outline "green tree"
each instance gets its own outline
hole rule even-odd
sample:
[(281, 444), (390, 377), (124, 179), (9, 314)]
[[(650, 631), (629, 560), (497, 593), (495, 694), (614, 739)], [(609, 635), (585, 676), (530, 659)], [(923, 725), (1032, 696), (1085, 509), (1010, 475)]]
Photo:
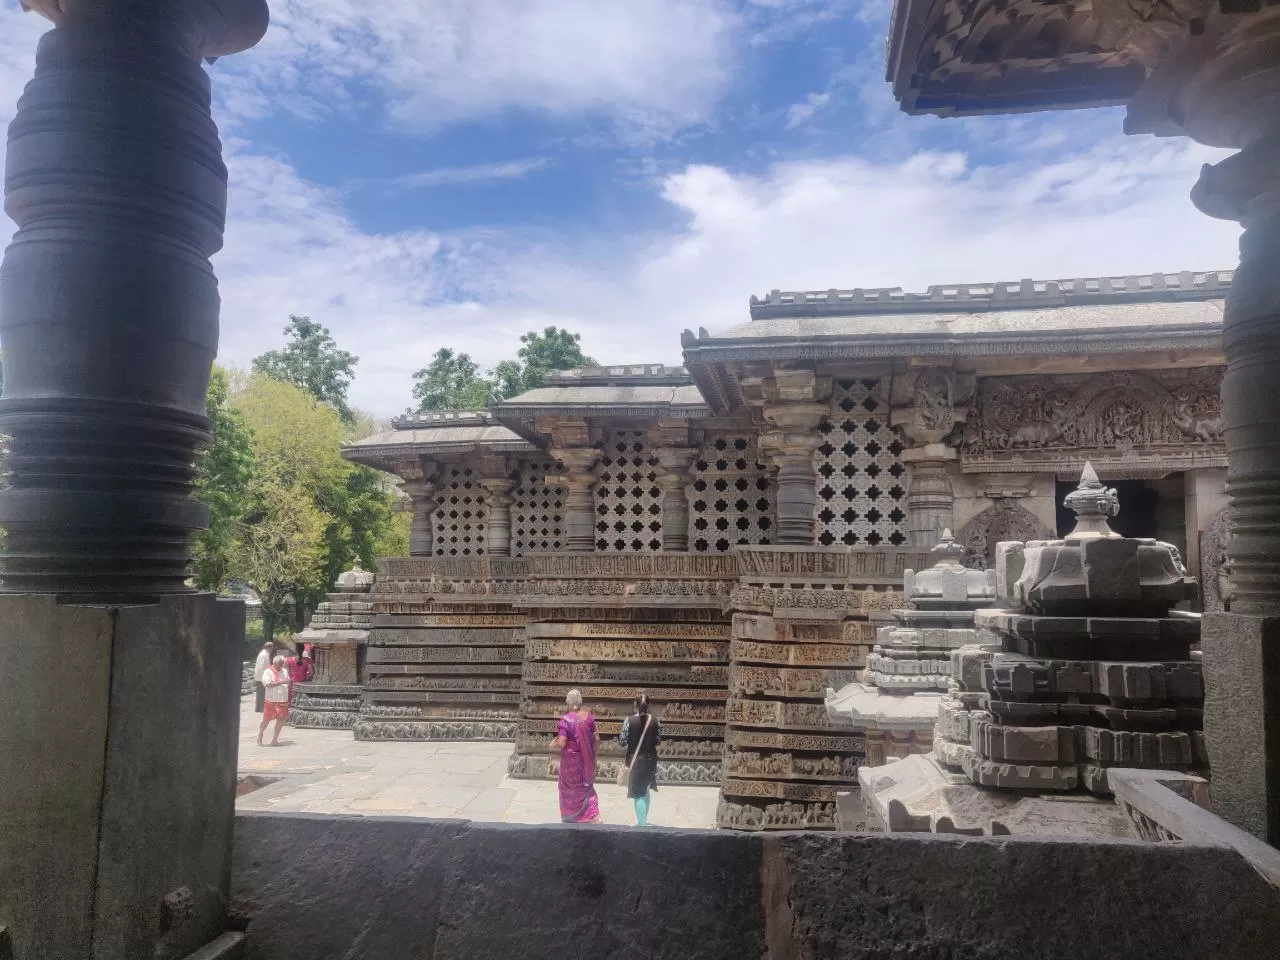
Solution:
[(339, 349), (328, 328), (308, 317), (290, 315), (289, 324), (283, 329), (288, 340), (284, 348), (267, 352), (253, 361), (253, 370), (302, 389), (321, 402), (328, 404), (338, 411), (344, 423), (353, 423), (354, 413), (347, 404), (348, 391), (358, 358), (346, 351)]
[(548, 326), (539, 334), (534, 330), (521, 336), (522, 345), (517, 354), (518, 359), (500, 362), (492, 373), (495, 384), (495, 393), (502, 398), (512, 397), (540, 386), (548, 375), (554, 371), (574, 369), (594, 365), (595, 361), (582, 352), (581, 335), (555, 326)]
[(207, 410), (212, 423), (212, 440), (202, 453), (198, 462), (195, 495), (210, 508), (209, 527), (196, 535), (193, 545), (195, 560), (193, 578), (197, 589), (219, 591), (225, 587), (237, 522), (241, 520), (249, 506), (249, 492), (255, 466), (253, 436), (241, 413), (230, 406), (228, 400), (228, 377), (226, 371), (215, 366), (211, 375), (207, 397)]
[(551, 372), (594, 365), (595, 361), (582, 352), (581, 335), (550, 325), (540, 333), (532, 331), (521, 336), (521, 346), (515, 359), (501, 361), (486, 377), (479, 374), (479, 366), (467, 353), (455, 353), (451, 348), (441, 348), (433, 355), (431, 363), (413, 374), (414, 384), (412, 392), (417, 411), (481, 409), (489, 403), (515, 396), (540, 386)]
[(493, 382), (478, 375), (479, 366), (467, 353), (455, 353), (451, 348), (441, 348), (433, 356), (430, 365), (413, 373), (414, 384), (412, 394), (418, 411), (441, 410), (472, 410), (484, 407), (493, 392)]

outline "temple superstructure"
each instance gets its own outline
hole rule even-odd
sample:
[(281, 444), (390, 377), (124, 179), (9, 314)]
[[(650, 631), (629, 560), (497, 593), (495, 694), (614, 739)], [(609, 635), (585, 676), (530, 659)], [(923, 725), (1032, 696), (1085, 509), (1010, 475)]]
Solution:
[[(1225, 463), (1219, 401), (1221, 305), (1232, 274), (1212, 272), (938, 286), (918, 295), (895, 288), (783, 293), (751, 300), (749, 321), (720, 334), (684, 333), (684, 366), (634, 365), (555, 372), (541, 386), (483, 411), (416, 413), (395, 420), (390, 431), (344, 446), (344, 457), (399, 475), (413, 513), (410, 557), (382, 560), (360, 667), (356, 736), (401, 738), (480, 737), (513, 740), (515, 776), (555, 776), (558, 759), (548, 745), (566, 690), (577, 686), (602, 722), (604, 773), (616, 762), (611, 737), (638, 689), (648, 690), (665, 725), (660, 781), (722, 784), (721, 823), (751, 829), (836, 826), (839, 798), (855, 789), (860, 765), (930, 749), (936, 708), (950, 679), (918, 671), (951, 652), (924, 644), (912, 659), (894, 638), (941, 616), (950, 630), (969, 631), (1000, 541), (1049, 540), (1071, 528), (1060, 502), (1089, 460), (1123, 500), (1122, 533), (1174, 543), (1214, 605), (1230, 599), (1221, 578)], [(959, 610), (931, 611), (927, 583), (947, 575), (978, 585)], [(835, 707), (828, 696), (860, 678), (878, 713)], [(909, 569), (922, 593), (909, 609), (900, 588)], [(952, 529), (940, 568), (928, 552)], [(915, 703), (902, 691), (925, 682)]]

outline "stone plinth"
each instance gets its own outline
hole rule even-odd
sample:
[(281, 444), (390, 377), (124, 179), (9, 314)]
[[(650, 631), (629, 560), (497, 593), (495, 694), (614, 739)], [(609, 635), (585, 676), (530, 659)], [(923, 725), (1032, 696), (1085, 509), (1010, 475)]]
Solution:
[(381, 575), (372, 589), (373, 617), (362, 667), (362, 702), (353, 728), (357, 740), (511, 740), (515, 737), (525, 618), (513, 609), (509, 596), (523, 569), (521, 560), (474, 558), (389, 558), (380, 561)]
[(528, 613), (519, 734), (510, 767), (512, 777), (547, 778), (558, 776), (559, 754), (550, 749), (569, 689), (579, 689), (601, 732), (598, 777), (612, 779), (624, 754), (616, 740), (637, 691), (646, 690), (662, 730), (658, 768), (659, 783), (719, 783), (728, 681), (729, 627), (722, 608), (739, 567), (735, 556), (696, 553), (596, 554), (589, 556), (545, 555), (528, 558), (528, 581), (518, 605)]
[(850, 551), (837, 548), (739, 547), (742, 577), (729, 602), (733, 613), (724, 773), (717, 825), (739, 830), (833, 829), (838, 825), (837, 802), (841, 793), (856, 789), (857, 772), (869, 749), (864, 733), (848, 721), (830, 716), (823, 703), (829, 689), (853, 681), (871, 650), (876, 628), (902, 600), (891, 584), (901, 581), (904, 566), (921, 557), (919, 551)]
[(0, 914), (8, 936), (0, 938), (16, 958), (180, 958), (222, 934), (225, 924), (235, 786), (241, 651), (244, 631), (244, 604), (203, 593), (127, 607), (59, 605), (53, 596), (0, 596), (0, 674), (6, 678), (5, 719), (0, 725)]

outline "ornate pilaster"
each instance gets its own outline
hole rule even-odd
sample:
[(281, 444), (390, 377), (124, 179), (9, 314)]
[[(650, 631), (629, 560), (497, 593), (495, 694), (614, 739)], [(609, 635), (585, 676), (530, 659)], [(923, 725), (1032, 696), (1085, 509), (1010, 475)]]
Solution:
[(677, 447), (668, 447), (658, 450), (658, 460), (665, 472), (658, 479), (663, 490), (662, 509), (663, 550), (669, 552), (683, 552), (689, 550), (689, 506), (687, 488), (691, 481), (690, 468), (698, 453), (693, 449)]
[(564, 513), (565, 547), (568, 552), (593, 552), (596, 544), (594, 487), (596, 482), (594, 468), (600, 457), (599, 451), (592, 448), (580, 448), (558, 449), (552, 448), (551, 453), (564, 467), (558, 483), (565, 488)]
[(514, 481), (508, 477), (489, 477), (479, 480), (480, 485), (486, 492), (486, 503), (488, 508), (487, 543), (487, 552), (490, 557), (504, 558), (511, 556), (512, 529), (511, 527)]
[(815, 530), (816, 472), (812, 456), (822, 441), (816, 428), (829, 411), (823, 400), (830, 394), (830, 378), (818, 377), (809, 369), (776, 369), (773, 377), (763, 383), (763, 416), (772, 429), (762, 433), (760, 440), (761, 449), (771, 466), (777, 470), (777, 543), (781, 545), (813, 545)]
[(438, 484), (433, 473), (424, 468), (421, 478), (407, 479), (403, 484), (403, 489), (411, 500), (412, 514), (409, 542), (411, 556), (429, 557), (433, 555), (434, 541), (433, 515), (440, 505), (436, 497), (438, 490)]
[(910, 468), (907, 496), (907, 529), (909, 546), (930, 547), (937, 542), (943, 531), (954, 527), (953, 510), (954, 496), (947, 466), (959, 457), (953, 443), (957, 425), (965, 420), (965, 402), (973, 395), (974, 376), (958, 374), (945, 368), (931, 367), (919, 373), (910, 385), (910, 391), (904, 402), (895, 402), (895, 424), (910, 447), (903, 452), (902, 459)]

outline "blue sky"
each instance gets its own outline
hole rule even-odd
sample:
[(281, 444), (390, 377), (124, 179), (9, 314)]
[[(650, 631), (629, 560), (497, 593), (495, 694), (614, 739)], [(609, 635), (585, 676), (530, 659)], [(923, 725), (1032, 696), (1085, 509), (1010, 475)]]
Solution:
[[(1122, 137), (1120, 110), (957, 120), (907, 117), (898, 112), (883, 74), (889, 0), (361, 0), (275, 0), (271, 30), (259, 47), (210, 68), (232, 185), (226, 246), (215, 260), (223, 295), (221, 360), (239, 366), (276, 344), (289, 312), (306, 313), (329, 325), (343, 346), (362, 357), (351, 399), (380, 417), (397, 413), (409, 403), (410, 376), (440, 345), (463, 349), (488, 366), (513, 353), (520, 333), (554, 323), (580, 331), (588, 352), (605, 362), (679, 362), (681, 328), (722, 329), (746, 320), (749, 295), (782, 289), (931, 284), (1231, 267), (1235, 260), (1236, 227), (1200, 216), (1185, 198), (1202, 164), (1223, 156), (1185, 141)], [(10, 119), (46, 22), (0, 0), (0, 124)]]

